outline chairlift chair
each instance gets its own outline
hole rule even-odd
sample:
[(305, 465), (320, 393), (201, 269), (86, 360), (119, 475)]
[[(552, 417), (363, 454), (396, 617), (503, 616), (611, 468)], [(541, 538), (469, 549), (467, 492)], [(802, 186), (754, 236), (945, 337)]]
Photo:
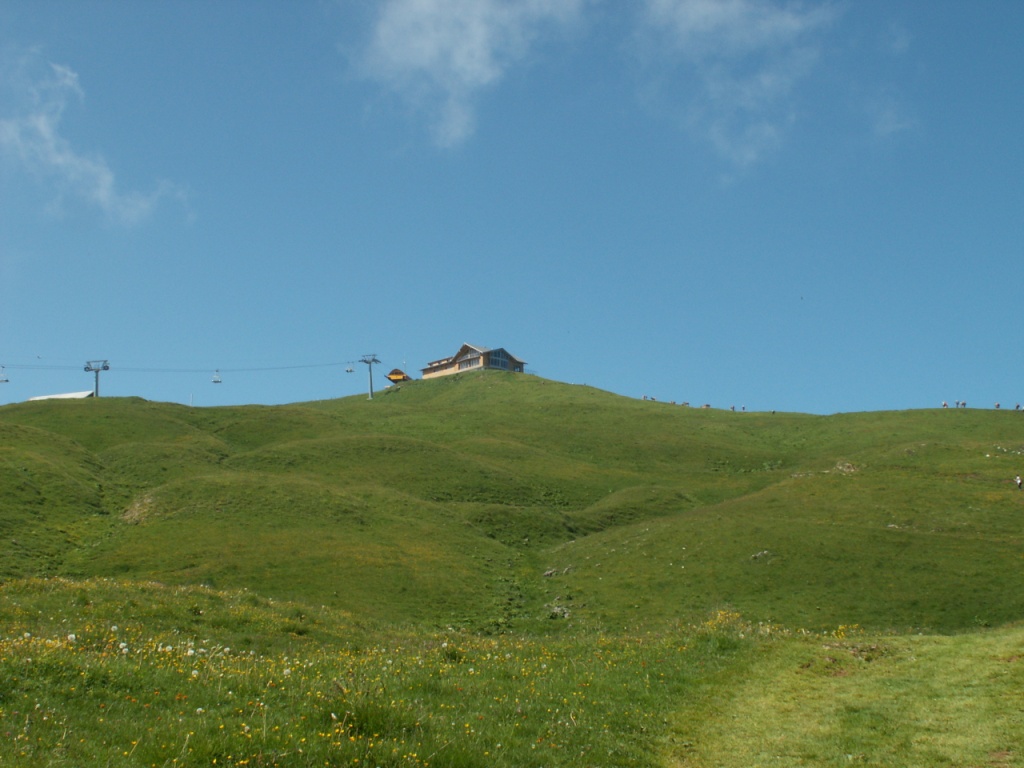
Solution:
[(214, 374), (212, 379), (212, 383), (217, 384), (222, 383), (222, 379), (218, 370)]
[(9, 380), (5, 374), (4, 370), (4, 366), (0, 366), (0, 383), (9, 383)]

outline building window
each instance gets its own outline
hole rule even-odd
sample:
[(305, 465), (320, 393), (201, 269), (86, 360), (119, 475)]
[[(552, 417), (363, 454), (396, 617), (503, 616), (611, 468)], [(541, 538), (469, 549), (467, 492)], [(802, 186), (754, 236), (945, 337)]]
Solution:
[(507, 370), (509, 367), (509, 361), (507, 353), (501, 349), (497, 349), (489, 352), (489, 366), (493, 368), (498, 368)]

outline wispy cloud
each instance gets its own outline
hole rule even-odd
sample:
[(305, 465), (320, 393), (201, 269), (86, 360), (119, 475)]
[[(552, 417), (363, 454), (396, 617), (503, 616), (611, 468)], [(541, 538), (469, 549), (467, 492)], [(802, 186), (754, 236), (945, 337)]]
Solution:
[(0, 69), (3, 96), (0, 107), (0, 155), (41, 184), (52, 187), (56, 196), (54, 207), (59, 209), (70, 198), (100, 209), (111, 221), (128, 225), (136, 224), (147, 218), (161, 199), (167, 196), (182, 197), (181, 189), (168, 182), (162, 182), (150, 193), (119, 191), (115, 174), (102, 155), (77, 152), (61, 133), (61, 123), (68, 106), (85, 100), (77, 73), (67, 66), (45, 62), (36, 51), (19, 56), (13, 63)]
[[(893, 83), (879, 88), (876, 94), (866, 101), (866, 110), (874, 136), (885, 139), (914, 128), (916, 124), (898, 86)], [(890, 57), (893, 65), (911, 51), (912, 37), (902, 25), (893, 23), (881, 35), (881, 51)]]
[(662, 66), (666, 60), (685, 66), (694, 75), (697, 86), (693, 95), (687, 95), (686, 121), (690, 129), (711, 143), (718, 152), (739, 167), (750, 165), (780, 143), (795, 114), (793, 94), (799, 83), (811, 73), (818, 59), (822, 33), (838, 14), (833, 5), (775, 0), (646, 0), (641, 36), (648, 53)]
[(915, 120), (908, 112), (901, 99), (889, 89), (869, 100), (866, 107), (868, 115), (874, 135), (880, 138), (887, 138), (915, 127)]
[(909, 32), (902, 24), (893, 22), (883, 33), (883, 47), (890, 53), (894, 55), (902, 55), (908, 52), (912, 42), (912, 38)]
[(499, 82), (510, 67), (522, 61), (536, 42), (546, 31), (569, 22), (578, 15), (583, 0), (389, 0), (381, 5), (370, 42), (364, 53), (362, 64), (366, 76), (387, 86), (416, 109), (428, 115), (436, 141), (443, 146), (452, 146), (464, 140), (473, 133), (475, 126), (475, 102), (481, 92)]

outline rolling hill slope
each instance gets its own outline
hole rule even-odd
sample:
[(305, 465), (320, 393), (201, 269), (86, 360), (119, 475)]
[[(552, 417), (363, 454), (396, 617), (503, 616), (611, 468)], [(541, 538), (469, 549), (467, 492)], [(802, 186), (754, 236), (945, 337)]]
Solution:
[(0, 579), (39, 575), (105, 576), (236, 589), (345, 611), (368, 621), (481, 629), (637, 628), (690, 620), (722, 606), (734, 607), (749, 619), (812, 629), (855, 623), (866, 627), (954, 631), (1024, 618), (1023, 497), (1011, 480), (1024, 469), (1024, 414), (1008, 411), (945, 410), (820, 416), (699, 410), (626, 398), (529, 376), (485, 372), (402, 384), (369, 401), (361, 397), (284, 406), (197, 409), (132, 399), (34, 402), (0, 407)]

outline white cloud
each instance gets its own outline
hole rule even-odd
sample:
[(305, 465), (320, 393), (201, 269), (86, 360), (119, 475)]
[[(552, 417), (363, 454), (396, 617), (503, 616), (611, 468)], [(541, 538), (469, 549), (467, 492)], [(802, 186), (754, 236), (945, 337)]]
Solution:
[(161, 198), (168, 195), (182, 196), (179, 189), (164, 181), (151, 194), (119, 191), (115, 174), (102, 156), (84, 154), (75, 150), (60, 132), (62, 119), (69, 104), (82, 101), (85, 97), (77, 74), (68, 67), (52, 63), (44, 64), (36, 52), (19, 57), (15, 65), (1, 69), (3, 93), (0, 122), (0, 156), (19, 167), (43, 185), (53, 187), (57, 196), (53, 206), (60, 208), (68, 197), (98, 208), (111, 220), (123, 224), (136, 224), (149, 216)]
[(667, 59), (683, 64), (695, 74), (698, 88), (687, 104), (686, 121), (692, 131), (704, 137), (718, 152), (740, 167), (751, 164), (780, 143), (795, 115), (792, 96), (796, 86), (812, 72), (818, 57), (820, 32), (837, 16), (832, 5), (772, 0), (646, 0), (642, 42), (660, 63)]
[(911, 36), (907, 29), (901, 24), (897, 23), (892, 23), (883, 34), (883, 47), (893, 55), (899, 56), (908, 52), (912, 42)]
[[(916, 125), (916, 121), (910, 113), (897, 86), (889, 85), (881, 88), (866, 104), (866, 109), (874, 135), (883, 139), (913, 129)], [(901, 24), (893, 23), (881, 35), (881, 49), (895, 61), (902, 58), (909, 52), (912, 42), (910, 34)]]
[(880, 138), (887, 138), (914, 128), (916, 122), (908, 113), (902, 102), (894, 92), (889, 90), (879, 94), (868, 102), (867, 111), (874, 135)]
[(472, 134), (475, 127), (475, 100), (480, 92), (500, 81), (508, 69), (523, 59), (546, 27), (568, 23), (577, 16), (583, 0), (389, 0), (382, 5), (362, 63), (365, 74), (396, 92), (416, 109), (429, 115), (436, 141), (443, 146), (455, 145)]
[(698, 57), (722, 57), (758, 53), (768, 48), (789, 46), (800, 35), (817, 27), (832, 14), (823, 5), (807, 9), (796, 3), (782, 4), (768, 0), (647, 0), (647, 16), (650, 23), (665, 28), (675, 36), (676, 43), (690, 55)]

